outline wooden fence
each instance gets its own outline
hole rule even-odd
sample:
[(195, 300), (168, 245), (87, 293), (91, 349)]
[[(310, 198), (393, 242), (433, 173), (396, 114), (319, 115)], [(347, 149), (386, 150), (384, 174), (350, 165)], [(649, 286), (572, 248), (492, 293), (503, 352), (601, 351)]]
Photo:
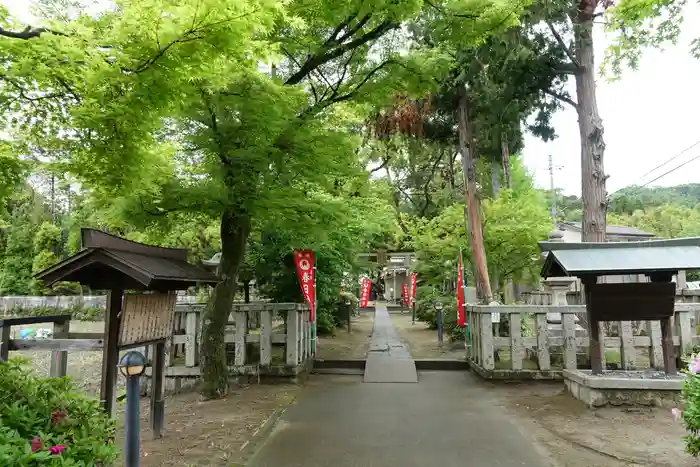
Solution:
[[(225, 342), (230, 355), (229, 370), (231, 376), (257, 375), (295, 376), (311, 367), (311, 326), (308, 306), (294, 303), (281, 303), (257, 302), (248, 304), (234, 303), (225, 332)], [(7, 360), (10, 351), (52, 351), (50, 376), (66, 376), (68, 351), (101, 351), (104, 343), (104, 332), (92, 333), (69, 332), (70, 324), (70, 315), (47, 316), (0, 319), (0, 359)], [(199, 349), (201, 342), (201, 315), (204, 308), (203, 304), (178, 304), (176, 307), (173, 334), (166, 346), (166, 377), (191, 379), (199, 376)], [(53, 335), (51, 339), (13, 339), (13, 327), (41, 324), (53, 324)], [(178, 389), (181, 385), (179, 380), (167, 385), (167, 389)], [(140, 349), (148, 356), (153, 353), (150, 345)], [(149, 367), (145, 376), (150, 376), (151, 372)]]
[[(467, 318), (471, 334), (471, 342), (467, 352), (467, 359), (471, 367), (484, 377), (503, 379), (559, 379), (563, 369), (573, 369), (585, 367), (588, 353), (589, 340), (585, 331), (577, 330), (575, 316), (585, 312), (585, 306), (578, 305), (560, 306), (507, 305), (501, 306), (467, 305)], [(601, 353), (607, 367), (626, 369), (663, 368), (660, 322), (656, 321), (642, 321), (640, 326), (628, 321), (617, 322), (613, 333), (604, 323), (600, 323)], [(673, 339), (678, 357), (700, 342), (696, 326), (695, 316), (700, 309), (700, 304), (676, 302), (676, 314), (673, 319)], [(561, 313), (561, 325), (553, 324), (547, 321), (548, 313)], [(507, 316), (501, 325), (493, 325), (500, 318), (493, 313)]]
[[(260, 303), (234, 304), (225, 332), (225, 341), (230, 358), (229, 371), (232, 376), (254, 375), (295, 376), (311, 366), (311, 326), (309, 309), (307, 305), (292, 303)], [(199, 350), (201, 342), (201, 315), (205, 305), (198, 304), (191, 305), (177, 304), (176, 309), (174, 334), (170, 342), (166, 370), (166, 377), (196, 377), (200, 375), (199, 360)]]

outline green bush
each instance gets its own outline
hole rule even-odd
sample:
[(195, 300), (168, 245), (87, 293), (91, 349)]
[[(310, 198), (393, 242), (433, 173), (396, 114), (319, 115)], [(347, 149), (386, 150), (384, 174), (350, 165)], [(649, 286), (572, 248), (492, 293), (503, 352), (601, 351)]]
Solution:
[(82, 305), (76, 304), (70, 308), (65, 309), (54, 307), (27, 307), (17, 306), (9, 310), (9, 315), (17, 317), (40, 316), (49, 316), (70, 314), (73, 319), (87, 321), (99, 321), (104, 319), (104, 309), (97, 307), (83, 307)]
[(118, 457), (118, 451), (113, 442), (115, 433), (114, 422), (100, 409), (99, 402), (80, 393), (69, 378), (42, 378), (36, 376), (24, 366), (22, 360), (12, 360), (8, 362), (0, 362), (0, 418), (0, 465), (18, 467), (50, 466), (63, 467), (102, 467), (113, 465)]

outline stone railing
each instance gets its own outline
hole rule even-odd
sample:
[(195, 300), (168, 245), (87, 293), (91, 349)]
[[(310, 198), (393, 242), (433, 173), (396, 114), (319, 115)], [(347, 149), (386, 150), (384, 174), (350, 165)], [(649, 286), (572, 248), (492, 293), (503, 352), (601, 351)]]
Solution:
[[(234, 304), (226, 327), (224, 340), (227, 348), (229, 374), (233, 377), (246, 376), (260, 377), (265, 376), (294, 377), (307, 371), (312, 366), (311, 343), (311, 327), (309, 309), (307, 305), (292, 303), (270, 303), (258, 302), (247, 304)], [(179, 303), (176, 307), (174, 334), (167, 348), (166, 367), (167, 389), (179, 390), (185, 381), (192, 383), (200, 376), (199, 355), (201, 340), (201, 316), (204, 309), (204, 304), (185, 305)]]
[[(471, 367), (484, 377), (504, 379), (559, 379), (563, 369), (589, 368), (588, 353), (589, 340), (585, 329), (577, 323), (577, 315), (585, 314), (585, 307), (577, 305), (557, 306), (506, 305), (501, 306), (467, 305), (467, 318), (472, 340), (467, 351), (467, 359)], [(660, 322), (656, 321), (622, 322), (613, 323), (600, 323), (601, 352), (606, 367), (624, 369), (663, 368)], [(673, 321), (673, 339), (678, 357), (700, 341), (695, 325), (695, 313), (700, 310), (700, 304), (677, 303)]]

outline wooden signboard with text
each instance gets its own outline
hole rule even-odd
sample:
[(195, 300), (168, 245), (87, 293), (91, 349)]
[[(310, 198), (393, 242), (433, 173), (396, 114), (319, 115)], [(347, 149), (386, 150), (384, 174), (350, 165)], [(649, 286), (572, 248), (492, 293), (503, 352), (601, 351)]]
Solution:
[(118, 344), (120, 348), (155, 342), (171, 338), (173, 331), (176, 294), (172, 294), (125, 294), (124, 299)]

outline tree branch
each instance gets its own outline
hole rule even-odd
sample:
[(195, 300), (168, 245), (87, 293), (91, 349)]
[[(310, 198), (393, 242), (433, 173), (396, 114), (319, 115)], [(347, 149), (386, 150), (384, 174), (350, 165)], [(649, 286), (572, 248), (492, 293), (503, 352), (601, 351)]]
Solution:
[(576, 59), (574, 54), (571, 49), (567, 46), (562, 37), (559, 33), (555, 28), (551, 21), (547, 21), (547, 25), (554, 36), (557, 42), (574, 65), (576, 68), (580, 68), (581, 66)]
[(67, 36), (67, 34), (62, 33), (51, 30), (47, 28), (35, 28), (31, 26), (26, 26), (26, 28), (20, 32), (14, 31), (9, 31), (1, 27), (0, 28), (0, 36), (24, 40), (28, 40), (33, 38), (37, 38), (41, 36), (41, 34), (46, 33), (63, 36)]
[(335, 103), (342, 102), (350, 99), (354, 97), (355, 95), (374, 75), (387, 66), (391, 64), (395, 64), (399, 63), (395, 60), (391, 59), (382, 63), (373, 69), (369, 71), (365, 77), (357, 84), (353, 88), (353, 89), (342, 95), (338, 96), (336, 92), (332, 93), (336, 96), (335, 97), (331, 96), (331, 98), (323, 105), (323, 109), (324, 108)]
[(329, 50), (328, 47), (324, 47), (321, 52), (309, 57), (300, 69), (285, 81), (285, 85), (294, 85), (299, 83), (320, 66), (343, 55), (347, 52), (360, 47), (375, 39), (381, 37), (390, 30), (398, 28), (401, 24), (393, 21), (388, 20), (381, 23), (373, 29), (351, 41), (338, 46)]
[(570, 105), (575, 109), (578, 110), (578, 104), (573, 100), (567, 96), (548, 90), (544, 89), (546, 90), (543, 90), (544, 93), (553, 97), (562, 102), (566, 103)]

